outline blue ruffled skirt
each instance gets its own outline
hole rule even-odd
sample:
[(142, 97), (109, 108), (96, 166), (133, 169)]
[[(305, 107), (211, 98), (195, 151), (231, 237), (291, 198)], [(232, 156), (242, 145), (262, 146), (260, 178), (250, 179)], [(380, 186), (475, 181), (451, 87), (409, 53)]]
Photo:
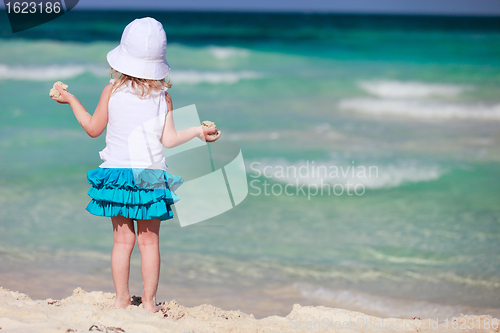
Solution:
[(148, 220), (159, 218), (161, 220), (166, 220), (174, 217), (171, 205), (180, 200), (174, 192), (184, 181), (182, 177), (173, 175), (163, 170), (155, 169), (106, 168), (98, 168), (87, 172), (87, 177), (88, 181), (91, 185), (88, 195), (92, 198), (86, 209), (93, 215), (110, 217), (120, 215), (128, 218)]

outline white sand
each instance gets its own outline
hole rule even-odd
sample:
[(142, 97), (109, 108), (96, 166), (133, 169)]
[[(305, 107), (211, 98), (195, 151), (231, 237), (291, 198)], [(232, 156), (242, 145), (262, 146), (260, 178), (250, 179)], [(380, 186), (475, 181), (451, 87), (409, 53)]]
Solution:
[(452, 329), (452, 319), (447, 323), (442, 321), (437, 327), (434, 319), (421, 320), (415, 319), (378, 318), (358, 312), (320, 306), (314, 307), (295, 304), (291, 312), (286, 317), (272, 316), (256, 320), (253, 315), (246, 314), (240, 311), (226, 311), (207, 304), (189, 308), (180, 305), (174, 300), (163, 305), (163, 310), (153, 314), (143, 309), (142, 305), (136, 306), (132, 305), (125, 309), (113, 309), (115, 294), (96, 291), (88, 293), (79, 288), (74, 291), (72, 296), (61, 300), (31, 300), (27, 295), (0, 288), (0, 333), (13, 332), (27, 333), (38, 332), (48, 333), (57, 332), (132, 332), (136, 333), (163, 332), (196, 333), (211, 332), (338, 332), (473, 332), (500, 332), (500, 329), (484, 329), (485, 324), (492, 321), (492, 316), (459, 316), (456, 320), (457, 329)]

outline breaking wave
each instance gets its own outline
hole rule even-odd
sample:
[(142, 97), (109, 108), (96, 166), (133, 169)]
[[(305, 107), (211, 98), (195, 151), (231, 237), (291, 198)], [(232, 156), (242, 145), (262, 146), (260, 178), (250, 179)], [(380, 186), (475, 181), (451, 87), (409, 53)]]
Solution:
[(402, 100), (392, 99), (358, 98), (352, 98), (339, 101), (339, 108), (346, 110), (352, 110), (376, 116), (395, 116), (422, 119), (465, 119), (488, 120), (500, 120), (500, 104), (488, 105), (478, 103), (476, 104), (465, 104), (435, 101)]
[(381, 80), (379, 81), (360, 81), (358, 84), (362, 89), (371, 94), (383, 98), (421, 98), (433, 96), (455, 96), (460, 94), (464, 91), (473, 89), (472, 87), (463, 85), (439, 84), (435, 84), (419, 82), (411, 82), (393, 81)]
[[(4, 64), (0, 64), (0, 80), (40, 81), (49, 81), (71, 79), (86, 73), (90, 73), (98, 77), (105, 77), (109, 76), (109, 68), (105, 66), (93, 65), (62, 65), (34, 66), (8, 66)], [(172, 82), (176, 84), (190, 84), (192, 85), (204, 83), (211, 84), (233, 84), (245, 79), (256, 79), (262, 77), (262, 74), (253, 71), (225, 72), (217, 72), (189, 70), (185, 71), (181, 70), (176, 70), (171, 72), (170, 77)]]

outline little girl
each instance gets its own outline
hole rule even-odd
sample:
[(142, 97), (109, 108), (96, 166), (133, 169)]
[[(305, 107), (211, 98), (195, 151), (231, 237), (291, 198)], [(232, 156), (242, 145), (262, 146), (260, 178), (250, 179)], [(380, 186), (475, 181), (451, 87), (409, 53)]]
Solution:
[[(111, 266), (116, 295), (115, 308), (126, 308), (131, 302), (128, 284), (130, 267), (130, 259), (136, 240), (141, 254), (141, 269), (143, 281), (142, 303), (145, 309), (153, 312), (157, 311), (156, 298), (160, 268), (159, 237), (160, 222), (173, 217), (171, 205), (179, 199), (173, 192), (184, 180), (180, 177), (168, 173), (163, 154), (163, 146), (170, 148), (180, 145), (196, 137), (209, 143), (216, 140), (221, 136), (208, 136), (217, 132), (217, 128), (194, 127), (181, 131), (175, 130), (172, 112), (173, 108), (171, 97), (166, 91), (172, 85), (164, 80), (171, 70), (165, 58), (166, 48), (166, 35), (161, 24), (153, 18), (134, 19), (124, 30), (119, 46), (108, 53), (107, 58), (115, 78), (104, 88), (94, 114), (90, 115), (76, 97), (59, 86), (55, 87), (61, 96), (52, 98), (62, 104), (69, 104), (82, 128), (93, 138), (100, 136), (107, 125), (106, 148), (99, 153), (104, 162), (96, 169), (87, 172), (87, 177), (91, 187), (88, 193), (92, 199), (86, 210), (95, 215), (112, 217), (114, 241), (111, 257)], [(148, 128), (141, 141), (131, 134), (136, 130)], [(150, 126), (153, 119), (161, 119), (156, 126)], [(137, 221), (137, 238), (135, 231), (134, 220)]]

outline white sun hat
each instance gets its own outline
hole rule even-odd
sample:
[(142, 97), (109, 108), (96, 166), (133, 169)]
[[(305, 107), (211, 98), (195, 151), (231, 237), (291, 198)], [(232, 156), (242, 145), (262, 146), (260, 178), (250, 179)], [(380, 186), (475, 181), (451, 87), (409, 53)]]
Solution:
[(117, 71), (134, 77), (148, 79), (159, 80), (163, 79), (168, 75), (170, 68), (165, 58), (167, 41), (165, 32), (161, 23), (150, 17), (136, 19), (125, 27), (121, 39), (120, 45), (107, 54), (107, 60), (111, 67)]

